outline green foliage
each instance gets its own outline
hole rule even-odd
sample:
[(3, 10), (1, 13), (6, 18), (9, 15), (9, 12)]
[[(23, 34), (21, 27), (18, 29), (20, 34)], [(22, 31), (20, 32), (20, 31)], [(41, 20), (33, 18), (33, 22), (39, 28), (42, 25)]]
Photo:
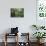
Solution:
[(41, 26), (40, 29), (44, 29), (45, 27), (46, 26)]
[(46, 5), (40, 3), (38, 8), (39, 16), (42, 17), (46, 17)]
[(36, 25), (32, 25), (33, 29), (35, 26), (36, 30), (42, 29), (45, 29), (45, 26), (39, 26), (39, 27)]
[(46, 37), (46, 33), (44, 32), (36, 32), (33, 34), (37, 39), (42, 39), (45, 35)]
[(38, 27), (36, 25), (32, 25), (33, 29), (35, 26), (36, 30), (38, 30)]
[(41, 17), (44, 17), (44, 13), (39, 13), (40, 18)]

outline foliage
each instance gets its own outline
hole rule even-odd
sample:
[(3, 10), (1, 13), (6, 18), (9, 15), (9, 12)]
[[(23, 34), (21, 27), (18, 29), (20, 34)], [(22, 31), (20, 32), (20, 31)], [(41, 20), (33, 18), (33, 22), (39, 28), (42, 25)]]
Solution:
[(37, 39), (42, 39), (45, 35), (46, 37), (46, 33), (44, 32), (36, 32), (33, 34)]
[(46, 26), (41, 26), (40, 29), (44, 29), (45, 27)]
[(36, 30), (38, 30), (38, 27), (36, 25), (32, 25), (33, 29), (35, 26)]
[(39, 27), (36, 25), (32, 25), (33, 29), (35, 26), (36, 30), (43, 29), (46, 27), (44, 26), (39, 26)]

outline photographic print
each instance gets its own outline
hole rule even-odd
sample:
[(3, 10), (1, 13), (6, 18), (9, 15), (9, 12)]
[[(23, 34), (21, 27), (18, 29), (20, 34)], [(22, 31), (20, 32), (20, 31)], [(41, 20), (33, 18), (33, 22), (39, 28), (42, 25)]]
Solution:
[(24, 8), (11, 8), (11, 17), (24, 17)]

